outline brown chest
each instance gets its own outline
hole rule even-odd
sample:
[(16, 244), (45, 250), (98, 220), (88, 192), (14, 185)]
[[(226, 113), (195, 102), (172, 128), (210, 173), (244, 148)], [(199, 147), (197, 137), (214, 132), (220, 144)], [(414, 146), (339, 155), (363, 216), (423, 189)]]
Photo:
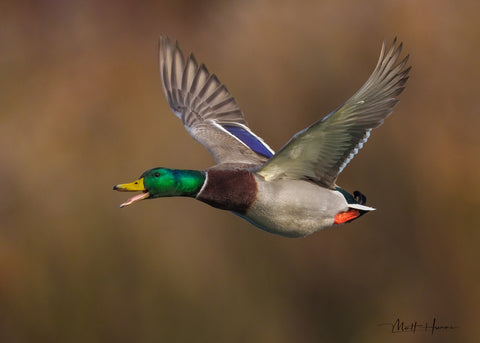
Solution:
[(237, 212), (244, 215), (256, 199), (257, 189), (257, 185), (254, 177), (252, 173), (246, 170), (216, 170), (212, 169), (207, 171), (208, 178), (202, 191), (197, 195), (197, 199), (214, 207), (226, 210)]

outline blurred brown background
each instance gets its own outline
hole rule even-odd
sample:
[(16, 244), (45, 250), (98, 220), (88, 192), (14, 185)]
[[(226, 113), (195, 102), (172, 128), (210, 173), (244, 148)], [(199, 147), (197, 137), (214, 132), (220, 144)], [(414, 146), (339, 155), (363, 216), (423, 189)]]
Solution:
[[(52, 1), (3, 2), (0, 6), (0, 147), (0, 342), (476, 342), (479, 334), (480, 304), (479, 146), (480, 6), (478, 1), (261, 1), (163, 1), (140, 2)], [(145, 170), (157, 166), (203, 169), (214, 163), (206, 151), (187, 134), (179, 120), (172, 114), (163, 95), (157, 69), (157, 39), (161, 32), (179, 40), (185, 53), (192, 51), (225, 83), (239, 102), (252, 129), (278, 150), (292, 135), (331, 111), (352, 95), (368, 77), (376, 62), (383, 38), (391, 41), (396, 34), (404, 43), (414, 70), (394, 114), (375, 132), (365, 148), (342, 173), (338, 183), (349, 191), (360, 189), (377, 210), (351, 224), (302, 239), (287, 239), (262, 232), (239, 218), (190, 199), (174, 198), (145, 201), (121, 211), (117, 206), (129, 196), (111, 191), (114, 184), (133, 180)], [(456, 325), (460, 328), (432, 335), (422, 332), (392, 335), (390, 327), (377, 325), (395, 320), (429, 322), (436, 316), (439, 325)]]

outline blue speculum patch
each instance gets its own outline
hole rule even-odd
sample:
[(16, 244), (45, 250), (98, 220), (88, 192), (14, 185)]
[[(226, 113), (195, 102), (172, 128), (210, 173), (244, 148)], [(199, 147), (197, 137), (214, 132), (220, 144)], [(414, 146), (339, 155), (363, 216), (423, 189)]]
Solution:
[(271, 151), (257, 138), (249, 132), (241, 127), (232, 125), (222, 125), (227, 131), (239, 139), (251, 149), (255, 152), (268, 158), (271, 158), (273, 155)]

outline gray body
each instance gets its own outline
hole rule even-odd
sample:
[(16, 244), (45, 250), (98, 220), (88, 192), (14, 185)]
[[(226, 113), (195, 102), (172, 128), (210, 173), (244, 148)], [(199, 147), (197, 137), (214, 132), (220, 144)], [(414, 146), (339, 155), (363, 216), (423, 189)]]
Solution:
[(303, 237), (334, 225), (334, 215), (348, 210), (349, 206), (345, 198), (340, 192), (321, 187), (309, 181), (280, 179), (273, 181), (265, 181), (263, 177), (255, 176), (258, 189), (256, 199), (243, 217), (259, 228), (269, 232), (291, 237)]
[(279, 179), (268, 181), (262, 176), (242, 165), (227, 165), (229, 166), (220, 165), (204, 171), (206, 178), (203, 186), (195, 198), (219, 209), (231, 211), (263, 230), (272, 233), (290, 237), (303, 237), (334, 225), (335, 215), (353, 209), (363, 212), (374, 210), (373, 208), (356, 203), (349, 203), (341, 192), (320, 186), (313, 182), (305, 180), (297, 180)]

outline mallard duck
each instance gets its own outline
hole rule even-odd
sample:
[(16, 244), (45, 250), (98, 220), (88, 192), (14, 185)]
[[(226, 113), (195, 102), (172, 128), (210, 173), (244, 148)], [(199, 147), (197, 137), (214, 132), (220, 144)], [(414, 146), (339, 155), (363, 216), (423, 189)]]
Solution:
[(353, 221), (374, 208), (365, 205), (366, 197), (359, 192), (349, 193), (336, 185), (337, 176), (360, 150), (369, 137), (372, 129), (378, 127), (390, 115), (407, 80), (410, 67), (405, 68), (408, 56), (398, 62), (402, 47), (395, 39), (388, 51), (384, 41), (377, 65), (366, 83), (344, 104), (323, 118), (296, 134), (277, 153), (249, 128), (236, 101), (222, 83), (190, 54), (186, 60), (177, 42), (167, 38), (159, 37), (159, 62), (161, 81), (165, 95), (173, 112), (183, 123), (189, 134), (210, 152), (217, 164), (205, 170), (182, 170), (159, 167), (145, 171), (138, 180), (131, 183), (115, 185), (113, 189), (119, 191), (137, 191), (141, 192), (119, 206), (125, 207), (144, 199), (177, 196), (191, 197), (217, 208), (230, 211), (264, 231), (289, 237), (303, 237), (323, 229)]

